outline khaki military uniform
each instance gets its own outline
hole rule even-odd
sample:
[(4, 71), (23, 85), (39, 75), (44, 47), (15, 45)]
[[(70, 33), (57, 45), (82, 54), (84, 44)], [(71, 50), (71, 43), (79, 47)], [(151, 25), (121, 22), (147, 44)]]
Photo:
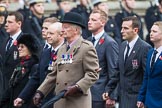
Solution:
[[(64, 44), (60, 49), (58, 52), (58, 58), (55, 64), (53, 72), (49, 74), (48, 75), (43, 83), (38, 89), (40, 91), (45, 95), (55, 86), (55, 93), (57, 94), (61, 91), (65, 89), (69, 86), (71, 85), (78, 84), (81, 89), (83, 92), (83, 94), (64, 98), (55, 103), (54, 108), (91, 108), (91, 96), (90, 89), (91, 85), (95, 83), (95, 82), (98, 78), (98, 73), (94, 70), (99, 68), (98, 60), (95, 48), (93, 46), (91, 42), (84, 40), (81, 36), (67, 52), (67, 44)], [(67, 60), (67, 61), (62, 58), (67, 55), (73, 56), (72, 57), (72, 62), (71, 64), (71, 60)], [(56, 87), (55, 85), (56, 83)]]

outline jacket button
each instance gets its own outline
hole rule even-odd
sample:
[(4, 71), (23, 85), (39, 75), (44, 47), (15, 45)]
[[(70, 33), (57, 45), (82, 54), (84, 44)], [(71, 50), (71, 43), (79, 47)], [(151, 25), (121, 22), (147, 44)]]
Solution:
[(56, 83), (57, 86), (59, 83)]
[(67, 83), (65, 83), (63, 84), (67, 85)]
[(66, 70), (67, 73), (69, 70)]

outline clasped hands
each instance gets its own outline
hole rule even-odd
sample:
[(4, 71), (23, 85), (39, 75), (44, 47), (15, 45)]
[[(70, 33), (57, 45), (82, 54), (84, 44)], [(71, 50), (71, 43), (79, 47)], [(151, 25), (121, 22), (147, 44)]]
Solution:
[(115, 100), (111, 99), (110, 98), (108, 93), (106, 92), (105, 94), (104, 92), (102, 96), (103, 100), (107, 101), (106, 102), (106, 108), (111, 108), (115, 106)]

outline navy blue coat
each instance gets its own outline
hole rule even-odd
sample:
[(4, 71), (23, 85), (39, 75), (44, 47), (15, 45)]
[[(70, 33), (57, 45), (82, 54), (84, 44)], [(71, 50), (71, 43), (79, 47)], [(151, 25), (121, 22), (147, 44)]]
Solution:
[(162, 52), (160, 55), (157, 59), (153, 66), (152, 72), (150, 69), (150, 63), (154, 49), (151, 49), (148, 53), (147, 57), (148, 57), (146, 64), (146, 70), (144, 76), (144, 78), (141, 89), (140, 89), (138, 97), (138, 101), (142, 101), (147, 107), (148, 108), (161, 108), (162, 106), (162, 85), (161, 87), (162, 83), (162, 67), (161, 69), (162, 65)]
[[(117, 42), (115, 42), (115, 40), (109, 36), (108, 37), (107, 33), (104, 33), (102, 37), (100, 39), (95, 48), (96, 48), (97, 54), (98, 55), (100, 68), (102, 68), (102, 69), (99, 74), (99, 78), (96, 82), (91, 88), (92, 96), (92, 100), (95, 101), (105, 101), (102, 98), (102, 94), (106, 92), (108, 92), (110, 94), (112, 93), (116, 85), (115, 85), (111, 82), (117, 82), (114, 76), (116, 74), (117, 70), (116, 71), (117, 67), (118, 53), (119, 50)], [(114, 95), (115, 96), (110, 98), (117, 99), (117, 94), (116, 96)], [(104, 39), (104, 41), (102, 44), (101, 39)], [(89, 40), (92, 40), (90, 37)]]
[[(9, 51), (6, 52), (6, 47), (8, 40), (8, 38), (3, 44), (2, 48), (2, 52), (3, 66), (3, 70), (2, 70), (4, 81), (4, 88), (6, 89), (8, 86), (8, 82), (11, 77), (12, 74), (14, 69), (19, 62), (19, 58), (17, 45), (12, 45), (9, 50)], [(23, 33), (20, 33), (18, 37), (16, 38), (19, 39)], [(16, 58), (14, 57), (15, 55), (16, 57)]]

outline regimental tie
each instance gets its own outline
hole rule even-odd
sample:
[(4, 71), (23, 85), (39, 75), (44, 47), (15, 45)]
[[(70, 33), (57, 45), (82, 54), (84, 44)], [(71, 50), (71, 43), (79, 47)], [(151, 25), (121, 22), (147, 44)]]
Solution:
[(67, 45), (67, 51), (70, 49), (70, 45)]
[(54, 62), (55, 57), (54, 59), (55, 55), (56, 57), (55, 50), (52, 50), (51, 53), (51, 58)]
[(155, 62), (156, 54), (158, 53), (157, 50), (154, 50), (151, 62), (151, 71), (153, 68), (153, 66)]
[(6, 47), (6, 51), (8, 51), (10, 49), (12, 42), (13, 38), (12, 40), (11, 36), (8, 42)]
[(125, 64), (128, 57), (129, 52), (130, 48), (128, 43), (127, 45), (126, 48), (127, 46), (127, 51), (125, 55)]
[(92, 40), (93, 46), (96, 40), (95, 37), (92, 37)]

